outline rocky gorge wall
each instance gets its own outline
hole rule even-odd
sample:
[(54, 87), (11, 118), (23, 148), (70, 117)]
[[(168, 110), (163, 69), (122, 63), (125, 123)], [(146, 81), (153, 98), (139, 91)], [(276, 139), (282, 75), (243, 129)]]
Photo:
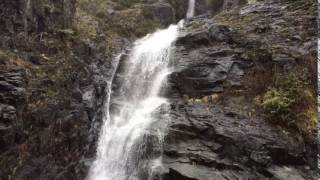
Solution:
[(11, 0), (0, 1), (0, 63), (1, 76), (0, 101), (0, 130), (1, 138), (0, 179), (84, 179), (94, 155), (102, 117), (102, 110), (107, 92), (107, 87), (114, 69), (113, 58), (135, 39), (155, 30), (159, 26), (166, 26), (174, 21), (172, 8), (169, 4), (151, 2), (134, 6), (121, 2), (105, 1), (69, 0), (65, 1)]
[[(311, 98), (315, 100), (316, 36), (316, 2), (299, 0), (295, 1), (285, 0), (260, 1), (250, 4), (240, 1), (206, 1), (198, 0), (196, 7), (196, 17), (188, 21), (176, 43), (175, 54), (171, 63), (175, 71), (169, 78), (168, 90), (165, 94), (171, 101), (171, 121), (168, 126), (168, 134), (165, 139), (164, 153), (165, 179), (195, 179), (199, 180), (222, 179), (316, 179), (316, 157), (317, 153), (314, 122), (315, 102), (304, 96), (288, 109), (299, 116), (297, 125), (288, 127), (282, 124), (268, 121), (263, 104), (269, 89), (280, 90), (273, 77), (299, 72), (306, 75), (302, 88)], [(108, 93), (106, 88), (114, 71), (113, 56), (130, 46), (132, 41), (160, 27), (165, 27), (183, 18), (187, 7), (187, 1), (170, 0), (166, 2), (148, 1), (94, 1), (82, 0), (72, 1), (5, 0), (0, 2), (0, 59), (0, 179), (37, 180), (50, 179), (57, 180), (84, 179), (94, 156), (102, 115), (104, 99)]]
[[(185, 27), (176, 43), (175, 55), (171, 64), (175, 70), (170, 76), (169, 92), (167, 94), (171, 99), (171, 120), (166, 138), (164, 150), (165, 157), (164, 162), (167, 169), (164, 179), (195, 179), (199, 180), (218, 179), (317, 179), (317, 172), (316, 108), (315, 104), (316, 90), (316, 32), (316, 3), (303, 1), (263, 1), (247, 5), (218, 15), (214, 17), (197, 17), (187, 22)], [(314, 101), (310, 101), (302, 94), (298, 94), (302, 101), (297, 100), (297, 105), (305, 102), (309, 102), (305, 110), (311, 105), (314, 112), (308, 119), (295, 119), (295, 125), (287, 127), (281, 123), (280, 115), (274, 119), (268, 121), (268, 116), (259, 103), (259, 98), (277, 86), (274, 79), (284, 76), (291, 77), (293, 72), (295, 77), (301, 73), (306, 76), (305, 83), (301, 88), (305, 91), (312, 92)], [(314, 130), (308, 131), (306, 126), (300, 124), (301, 120), (308, 124)], [(289, 14), (300, 16), (294, 20), (289, 20)], [(301, 111), (290, 110), (294, 113), (300, 114)], [(289, 26), (292, 22), (296, 27)], [(290, 88), (296, 87), (290, 83)], [(273, 99), (273, 104), (278, 103)], [(296, 83), (303, 84), (298, 80)]]

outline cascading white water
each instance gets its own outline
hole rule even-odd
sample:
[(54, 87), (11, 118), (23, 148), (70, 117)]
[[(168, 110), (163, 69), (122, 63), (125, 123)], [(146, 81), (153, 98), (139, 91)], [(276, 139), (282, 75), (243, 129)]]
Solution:
[(186, 18), (188, 18), (188, 19), (193, 17), (194, 16), (195, 6), (195, 0), (189, 0), (187, 14), (186, 13)]
[(28, 19), (30, 15), (31, 11), (31, 0), (26, 0), (25, 4), (26, 2), (24, 13), (24, 30), (25, 34), (28, 34)]
[[(117, 111), (113, 111), (109, 113), (109, 103), (106, 107), (104, 121), (99, 139), (96, 159), (90, 169), (88, 176), (88, 180), (136, 180), (140, 178), (137, 176), (138, 166), (140, 159), (136, 155), (137, 153), (135, 148), (141, 141), (147, 129), (153, 123), (158, 120), (153, 114), (158, 108), (166, 103), (166, 99), (159, 96), (160, 89), (166, 78), (169, 72), (168, 66), (171, 48), (172, 44), (178, 36), (178, 25), (172, 25), (167, 29), (158, 31), (143, 38), (135, 42), (132, 50), (125, 62), (123, 73), (123, 79), (120, 85), (118, 94), (111, 98), (118, 99), (118, 103)], [(160, 163), (155, 158), (155, 164)], [(107, 102), (110, 102), (110, 96)]]

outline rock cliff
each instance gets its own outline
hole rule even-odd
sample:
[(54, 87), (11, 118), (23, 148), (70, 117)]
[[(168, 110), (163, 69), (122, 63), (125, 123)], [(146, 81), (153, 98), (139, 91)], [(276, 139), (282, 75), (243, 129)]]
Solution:
[[(264, 113), (256, 102), (258, 96), (274, 86), (272, 76), (288, 75), (294, 72), (298, 76), (299, 72), (303, 72), (308, 78), (303, 86), (303, 90), (311, 90), (315, 96), (316, 40), (316, 17), (316, 4), (308, 1), (266, 1), (247, 5), (218, 15), (214, 17), (200, 16), (189, 20), (177, 41), (172, 64), (175, 72), (170, 75), (169, 90), (167, 94), (171, 99), (171, 120), (169, 125), (164, 148), (166, 170), (165, 179), (193, 179), (197, 180), (222, 179), (316, 179), (316, 166), (317, 143), (314, 128), (306, 137), (302, 138), (297, 135), (303, 128), (298, 125), (294, 129), (275, 126), (274, 121), (268, 122)], [(292, 15), (298, 18), (291, 19)], [(298, 26), (290, 26), (291, 23)]]
[[(186, 21), (185, 26), (177, 40), (171, 64), (174, 70), (162, 95), (170, 98), (171, 106), (169, 124), (164, 146), (164, 179), (172, 180), (251, 179), (316, 179), (316, 159), (317, 149), (315, 120), (316, 114), (316, 21), (317, 3), (310, 0), (276, 0), (262, 1), (212, 0), (206, 1), (196, 0), (196, 17)], [(0, 4), (0, 173), (0, 179), (35, 180), (59, 180), (84, 179), (94, 156), (98, 134), (102, 119), (102, 109), (108, 92), (106, 88), (114, 71), (114, 56), (127, 48), (136, 39), (156, 29), (176, 22), (184, 17), (187, 7), (187, 0), (152, 1), (114, 1), (84, 0), (2, 0)], [(287, 100), (290, 94), (283, 97), (280, 90), (285, 89), (275, 79), (293, 74), (300, 80), (293, 81), (299, 88), (288, 90), (299, 93), (303, 98), (291, 97), (295, 100), (284, 112), (299, 115), (288, 126), (287, 119), (281, 117), (279, 121), (269, 118), (267, 102), (271, 90), (281, 95), (270, 99)]]

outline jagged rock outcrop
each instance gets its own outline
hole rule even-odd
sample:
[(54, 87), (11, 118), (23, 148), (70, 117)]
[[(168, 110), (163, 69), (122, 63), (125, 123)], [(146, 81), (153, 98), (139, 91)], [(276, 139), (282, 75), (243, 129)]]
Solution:
[[(165, 155), (164, 162), (169, 171), (165, 179), (176, 179), (169, 174), (174, 173), (179, 173), (182, 179), (195, 179), (199, 180), (212, 179), (262, 179), (275, 178), (286, 179), (285, 177), (292, 179), (310, 179), (309, 175), (299, 174), (309, 170), (305, 156), (307, 149), (304, 144), (300, 144), (295, 142), (291, 142), (289, 138), (285, 138), (284, 134), (274, 129), (264, 122), (263, 119), (256, 119), (242, 114), (241, 110), (235, 108), (233, 104), (238, 103), (241, 99), (232, 98), (222, 105), (214, 105), (210, 106), (206, 105), (187, 103), (176, 103), (172, 107), (172, 112), (171, 116), (173, 119), (169, 126), (167, 141), (164, 152)], [(287, 167), (289, 171), (283, 171), (281, 177), (275, 171), (281, 171)]]
[[(260, 84), (252, 85), (247, 79), (251, 76), (261, 76), (264, 70), (269, 71), (293, 71), (302, 66), (298, 61), (308, 61), (307, 56), (311, 56), (315, 61), (315, 33), (309, 33), (308, 38), (301, 40), (294, 39), (290, 40), (284, 39), (286, 35), (278, 32), (276, 36), (273, 32), (278, 29), (265, 29), (264, 33), (251, 30), (261, 26), (256, 24), (245, 26), (246, 20), (241, 28), (234, 28), (233, 24), (222, 23), (215, 19), (210, 19), (203, 17), (196, 17), (191, 21), (187, 22), (186, 27), (177, 41), (172, 64), (174, 71), (169, 78), (169, 91), (165, 94), (171, 98), (171, 120), (168, 126), (168, 133), (165, 139), (164, 154), (164, 164), (166, 168), (165, 179), (172, 180), (248, 179), (316, 179), (316, 139), (314, 135), (310, 140), (296, 139), (293, 135), (267, 122), (261, 111), (256, 107), (254, 102), (256, 86), (267, 87)], [(247, 6), (239, 11), (242, 12), (251, 9), (248, 13), (255, 16), (255, 21), (268, 26), (265, 21), (265, 14), (274, 19), (273, 24), (286, 18), (285, 15), (276, 15), (281, 7), (287, 9), (284, 14), (289, 13), (302, 15), (300, 11), (289, 8), (295, 5), (288, 1), (267, 1)], [(291, 45), (297, 44), (297, 40), (301, 44), (313, 44), (310, 51), (302, 50), (295, 56), (298, 62), (286, 61), (278, 61), (281, 52), (292, 49)], [(278, 47), (278, 51), (269, 51), (265, 45), (269, 41), (275, 43), (287, 41), (285, 45), (281, 43)], [(310, 32), (314, 32), (314, 27), (310, 23), (303, 28), (309, 27)], [(304, 33), (302, 30), (291, 33)], [(301, 19), (310, 17), (306, 15), (301, 17)], [(238, 16), (234, 21), (239, 21)], [(313, 10), (307, 13), (313, 14)]]
[(184, 35), (177, 40), (176, 56), (173, 65), (177, 71), (173, 73), (175, 77), (175, 83), (178, 87), (180, 93), (184, 94), (190, 97), (196, 97), (222, 92), (224, 83), (228, 83), (233, 86), (240, 85), (240, 80), (243, 74), (244, 74), (243, 69), (250, 66), (251, 63), (243, 61), (238, 55), (243, 51), (240, 49), (234, 49), (227, 44), (232, 41), (230, 33), (230, 30), (226, 27), (210, 24), (207, 30), (201, 30)]

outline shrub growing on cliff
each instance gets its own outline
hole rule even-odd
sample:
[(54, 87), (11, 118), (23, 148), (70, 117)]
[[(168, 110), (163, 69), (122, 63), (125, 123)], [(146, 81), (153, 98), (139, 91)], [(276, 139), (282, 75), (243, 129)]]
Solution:
[(270, 120), (274, 122), (279, 121), (281, 124), (290, 125), (293, 123), (294, 118), (290, 108), (295, 100), (290, 97), (289, 93), (281, 89), (271, 89), (263, 95), (261, 106), (262, 106), (269, 120)]
[(263, 109), (267, 119), (274, 123), (282, 125), (288, 127), (293, 127), (298, 129), (304, 132), (309, 132), (316, 128), (316, 105), (315, 98), (313, 94), (306, 85), (305, 82), (306, 76), (299, 74), (291, 73), (288, 75), (279, 75), (275, 80), (274, 87), (270, 88), (266, 93), (264, 93), (260, 99), (260, 103), (259, 104)]

